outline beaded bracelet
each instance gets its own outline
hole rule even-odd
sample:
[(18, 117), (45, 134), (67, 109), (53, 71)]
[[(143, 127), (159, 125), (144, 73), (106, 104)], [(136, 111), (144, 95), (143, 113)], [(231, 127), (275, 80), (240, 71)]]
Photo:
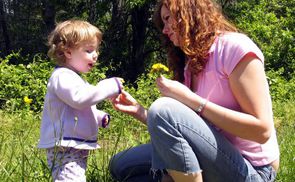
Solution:
[(200, 105), (196, 108), (196, 113), (197, 111), (198, 115), (201, 115), (204, 109), (204, 108), (206, 105), (208, 101), (207, 99), (203, 99)]

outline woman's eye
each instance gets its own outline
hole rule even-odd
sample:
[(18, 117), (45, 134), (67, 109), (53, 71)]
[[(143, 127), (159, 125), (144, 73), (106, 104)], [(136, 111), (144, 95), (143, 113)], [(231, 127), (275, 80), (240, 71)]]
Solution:
[(164, 18), (165, 20), (166, 21), (168, 22), (170, 20), (170, 16), (168, 15)]
[(165, 16), (161, 19), (163, 19), (163, 21), (167, 22), (168, 21), (170, 17), (169, 16)]

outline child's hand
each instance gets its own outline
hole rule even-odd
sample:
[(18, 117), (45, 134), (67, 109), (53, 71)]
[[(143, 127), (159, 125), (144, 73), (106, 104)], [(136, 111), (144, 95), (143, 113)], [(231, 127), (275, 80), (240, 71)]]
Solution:
[(119, 87), (121, 91), (124, 87), (123, 84), (125, 83), (124, 79), (119, 77), (116, 77), (116, 78), (118, 81)]
[(102, 123), (102, 127), (105, 128), (108, 126), (110, 120), (110, 116), (109, 115), (105, 115), (107, 116), (103, 118)]
[(118, 78), (121, 83), (124, 84), (125, 82), (123, 78)]

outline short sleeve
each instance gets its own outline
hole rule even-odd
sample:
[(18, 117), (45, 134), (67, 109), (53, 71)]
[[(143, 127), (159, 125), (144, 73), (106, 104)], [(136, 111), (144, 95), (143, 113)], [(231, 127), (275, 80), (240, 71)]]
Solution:
[(243, 34), (239, 33), (228, 33), (221, 37), (218, 43), (221, 46), (219, 59), (220, 58), (221, 60), (223, 73), (227, 75), (227, 76), (230, 75), (236, 66), (242, 59), (246, 54), (252, 53), (260, 60), (264, 63), (264, 58), (263, 54), (256, 44), (247, 36)]

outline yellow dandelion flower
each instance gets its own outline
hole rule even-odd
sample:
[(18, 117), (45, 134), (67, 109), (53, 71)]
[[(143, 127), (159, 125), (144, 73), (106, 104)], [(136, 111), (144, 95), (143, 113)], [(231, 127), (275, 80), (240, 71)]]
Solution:
[(33, 100), (34, 99), (31, 99), (27, 96), (25, 96), (24, 99), (23, 99), (26, 104), (31, 104)]
[(153, 65), (151, 71), (152, 73), (157, 72), (169, 72), (168, 66), (167, 68), (165, 65), (164, 65), (160, 63), (157, 63)]

